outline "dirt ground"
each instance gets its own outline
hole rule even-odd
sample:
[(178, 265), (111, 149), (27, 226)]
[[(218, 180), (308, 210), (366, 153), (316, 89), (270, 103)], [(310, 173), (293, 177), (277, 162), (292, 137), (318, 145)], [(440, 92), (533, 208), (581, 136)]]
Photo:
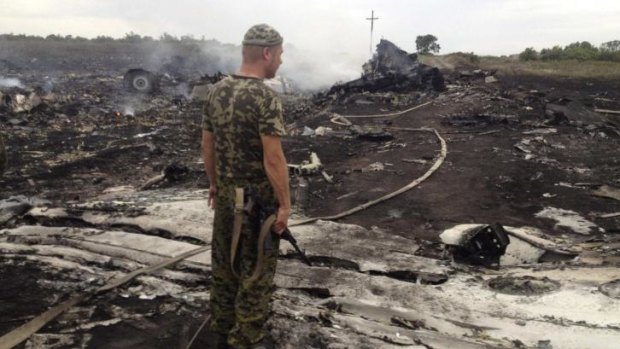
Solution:
[[(433, 133), (405, 130), (409, 128), (434, 128), (447, 141), (448, 153), (445, 163), (428, 179), (413, 190), (338, 221), (372, 229), (376, 227), (391, 234), (413, 240), (421, 246), (415, 255), (434, 258), (443, 254), (439, 233), (460, 223), (498, 223), (508, 226), (534, 226), (569, 244), (603, 242), (616, 246), (620, 239), (620, 216), (605, 218), (604, 214), (620, 212), (620, 200), (593, 194), (603, 186), (620, 188), (620, 124), (610, 115), (593, 113), (594, 108), (620, 110), (620, 81), (586, 80), (496, 75), (497, 83), (464, 74), (457, 68), (444, 72), (448, 88), (445, 92), (419, 91), (403, 94), (388, 92), (334, 96), (300, 94), (282, 96), (290, 136), (283, 140), (288, 163), (299, 164), (315, 151), (334, 183), (328, 183), (320, 173), (308, 176), (308, 199), (298, 213), (311, 217), (335, 214), (394, 191), (424, 174), (438, 157), (440, 145)], [(0, 77), (17, 77), (25, 87), (49, 86), (50, 99), (27, 113), (14, 113), (0, 106), (0, 130), (5, 137), (9, 156), (7, 171), (0, 180), (0, 200), (19, 195), (47, 200), (56, 208), (94, 199), (109, 188), (123, 186), (138, 188), (172, 164), (182, 169), (176, 179), (158, 184), (155, 188), (176, 192), (209, 188), (199, 155), (201, 102), (191, 100), (187, 93), (170, 87), (152, 95), (132, 95), (122, 88), (123, 61), (128, 69), (144, 61), (140, 57), (113, 59), (115, 52), (109, 52), (105, 61), (77, 53), (63, 57), (63, 64), (43, 65), (45, 51), (29, 50), (27, 56), (0, 57)], [(116, 304), (150, 315), (148, 323), (127, 321), (129, 326), (102, 326), (92, 330), (88, 348), (181, 348), (202, 320), (172, 300), (159, 297), (157, 302), (103, 296), (95, 302), (108, 303), (106, 311), (111, 312)], [(0, 263), (1, 284), (0, 291), (0, 335), (7, 332), (59, 301), (61, 296), (45, 295), (40, 279), (61, 283), (80, 283), (74, 277), (36, 268), (28, 259), (11, 258)], [(396, 117), (349, 118), (354, 125), (377, 128), (392, 135), (389, 139), (367, 140), (351, 132), (350, 128), (329, 122), (335, 113), (345, 116), (393, 113), (426, 103), (430, 104)], [(566, 210), (593, 224), (586, 234), (576, 233), (574, 227), (540, 215), (547, 208)], [(586, 121), (575, 118), (581, 114), (551, 115), (549, 104), (564, 106), (574, 102), (591, 112)], [(30, 216), (4, 222), (0, 228), (14, 228), (24, 224), (65, 225), (81, 226), (85, 223), (62, 221), (36, 221)], [(617, 267), (620, 250), (606, 249), (603, 254)], [(315, 131), (319, 126), (331, 128), (325, 135), (303, 135), (305, 128)], [(158, 316), (158, 310), (168, 306), (178, 310)], [(2, 93), (14, 93), (15, 88), (1, 88)], [(369, 166), (378, 163), (380, 170), (372, 171)], [(299, 180), (290, 178), (295, 191)]]

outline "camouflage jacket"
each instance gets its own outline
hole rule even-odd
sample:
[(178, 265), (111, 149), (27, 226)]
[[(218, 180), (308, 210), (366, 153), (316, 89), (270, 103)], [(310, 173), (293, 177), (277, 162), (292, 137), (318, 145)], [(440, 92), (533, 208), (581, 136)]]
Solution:
[(282, 110), (282, 106), (279, 96), (259, 79), (232, 75), (225, 78), (213, 86), (207, 97), (202, 124), (202, 129), (215, 134), (216, 177), (218, 181), (229, 179), (247, 179), (266, 180), (266, 176), (263, 163), (263, 150), (260, 135), (267, 135), (284, 136), (285, 132)]

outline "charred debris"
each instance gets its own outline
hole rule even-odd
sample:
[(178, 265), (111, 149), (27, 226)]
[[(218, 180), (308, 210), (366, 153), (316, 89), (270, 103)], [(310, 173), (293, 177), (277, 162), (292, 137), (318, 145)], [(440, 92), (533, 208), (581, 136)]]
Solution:
[[(284, 78), (271, 83), (282, 94), (290, 137), (285, 139), (297, 216), (325, 216), (370, 202), (423, 175), (441, 157), (440, 146), (429, 127), (445, 137), (449, 150), (445, 163), (416, 189), (339, 222), (320, 221), (291, 229), (314, 266), (308, 268), (288, 246), (282, 249), (271, 331), (280, 348), (612, 348), (618, 337), (620, 190), (618, 155), (620, 97), (616, 84), (546, 80), (504, 75), (470, 66), (439, 70), (419, 62), (417, 58), (383, 39), (359, 79), (337, 84), (317, 95), (303, 94)], [(201, 107), (210, 85), (223, 77), (222, 73), (196, 74), (192, 61), (177, 57), (158, 69), (145, 69), (136, 59), (122, 69), (107, 66), (95, 58), (65, 57), (69, 66), (87, 65), (81, 69), (67, 69), (54, 72), (33, 71), (0, 59), (0, 129), (6, 145), (6, 169), (0, 180), (0, 268), (4, 280), (0, 305), (0, 337), (73, 294), (89, 294), (107, 286), (107, 282), (196, 248), (205, 248), (204, 252), (151, 275), (144, 275), (70, 309), (25, 341), (25, 348), (134, 347), (164, 348), (181, 347), (199, 328), (208, 304), (210, 222), (213, 213), (205, 208), (206, 179), (199, 154)]]
[(402, 93), (427, 89), (439, 92), (446, 90), (445, 82), (442, 73), (436, 68), (418, 62), (416, 53), (409, 54), (388, 40), (382, 39), (377, 46), (376, 52), (371, 60), (364, 64), (362, 76), (358, 79), (341, 84), (336, 84), (329, 90), (328, 94), (338, 93), (345, 94), (360, 92), (398, 92)]
[[(198, 60), (174, 56), (154, 72), (139, 67), (127, 70), (123, 76), (74, 72), (40, 80), (5, 59), (0, 67), (0, 125), (4, 134), (3, 152), (0, 157), (0, 169), (7, 172), (1, 180), (8, 194), (43, 194), (53, 198), (79, 198), (94, 195), (110, 186), (128, 184), (141, 190), (178, 185), (189, 187), (198, 185), (190, 178), (203, 175), (201, 166), (196, 163), (195, 153), (201, 107), (210, 85), (226, 76), (219, 71), (192, 79)], [(408, 53), (387, 40), (381, 39), (373, 56), (364, 66), (360, 79), (334, 85), (329, 89), (313, 96), (300, 93), (288, 79), (281, 77), (269, 83), (282, 94), (292, 140), (291, 171), (301, 204), (311, 196), (322, 200), (329, 196), (326, 186), (337, 183), (339, 177), (357, 173), (387, 172), (399, 175), (404, 172), (390, 160), (373, 162), (362, 166), (343, 168), (334, 163), (357, 155), (360, 148), (380, 153), (408, 147), (397, 135), (400, 127), (394, 127), (393, 120), (404, 113), (433, 105), (439, 108), (434, 123), (459, 130), (453, 132), (467, 134), (481, 130), (481, 136), (524, 128), (523, 137), (513, 144), (513, 151), (531, 163), (554, 163), (548, 156), (553, 150), (560, 151), (567, 147), (549, 139), (561, 133), (560, 128), (569, 127), (592, 139), (619, 139), (620, 116), (612, 111), (619, 108), (618, 102), (606, 93), (594, 93), (586, 96), (562, 91), (529, 89), (511, 82), (503, 84), (496, 72), (470, 68), (443, 70), (420, 63), (416, 53)], [(317, 155), (316, 147), (323, 142), (337, 147), (347, 145), (343, 155)], [(428, 163), (435, 157), (426, 155), (419, 157), (404, 157), (401, 162), (421, 165)], [(355, 196), (356, 191), (339, 192), (337, 199)], [(336, 168), (328, 168), (323, 156)]]

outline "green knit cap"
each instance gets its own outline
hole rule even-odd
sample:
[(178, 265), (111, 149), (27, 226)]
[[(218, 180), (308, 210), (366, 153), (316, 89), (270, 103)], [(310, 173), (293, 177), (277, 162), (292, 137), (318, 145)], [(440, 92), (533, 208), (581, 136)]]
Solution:
[(266, 24), (258, 24), (251, 27), (246, 33), (243, 40), (243, 45), (265, 46), (267, 47), (274, 46), (282, 44), (283, 40), (282, 36), (272, 27)]

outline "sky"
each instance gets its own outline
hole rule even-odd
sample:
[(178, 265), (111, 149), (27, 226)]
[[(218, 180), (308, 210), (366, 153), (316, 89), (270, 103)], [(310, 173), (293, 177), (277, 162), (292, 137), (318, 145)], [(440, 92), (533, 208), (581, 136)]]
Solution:
[(437, 37), (443, 53), (461, 51), (497, 55), (518, 53), (527, 47), (541, 48), (568, 44), (575, 41), (589, 41), (596, 45), (611, 40), (620, 39), (620, 1), (616, 0), (389, 0), (316, 0), (312, 1), (292, 0), (130, 0), (0, 0), (0, 33), (20, 33), (41, 35), (56, 34), (92, 37), (99, 35), (121, 37), (130, 32), (157, 37), (165, 32), (175, 35), (190, 35), (216, 39), (221, 42), (238, 44), (247, 28), (256, 23), (268, 23), (280, 30), (286, 41), (302, 49), (321, 50), (336, 54), (344, 52), (359, 54), (368, 53), (370, 44), (370, 21), (366, 20), (373, 9), (379, 20), (375, 21), (374, 44), (382, 37), (395, 43), (407, 51), (415, 51), (415, 39), (417, 35), (432, 34)]

